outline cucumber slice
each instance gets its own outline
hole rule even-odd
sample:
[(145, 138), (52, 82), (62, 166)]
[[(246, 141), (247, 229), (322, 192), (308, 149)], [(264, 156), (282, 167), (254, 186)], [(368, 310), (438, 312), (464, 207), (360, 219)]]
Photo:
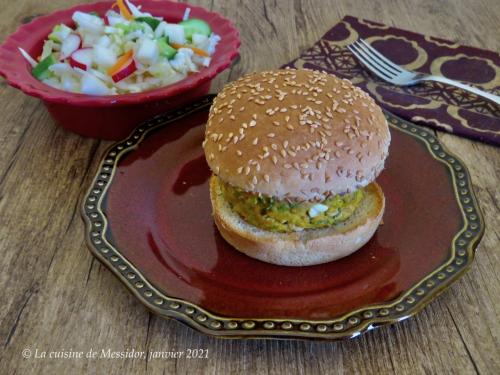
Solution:
[(144, 17), (138, 17), (134, 19), (134, 20), (138, 22), (142, 22), (146, 23), (155, 31), (161, 21), (155, 18), (146, 16), (142, 16)]
[(48, 69), (49, 67), (57, 62), (53, 54), (51, 54), (42, 60), (32, 69), (32, 73), (34, 77), (40, 80), (44, 79), (48, 77), (50, 72)]
[(160, 55), (164, 56), (169, 60), (173, 59), (175, 56), (177, 52), (177, 50), (170, 46), (168, 43), (166, 38), (161, 38), (157, 40), (158, 47), (159, 49)]
[(193, 34), (200, 34), (210, 36), (212, 32), (211, 28), (209, 24), (203, 20), (194, 18), (191, 18), (187, 20), (180, 22), (179, 25), (183, 26), (185, 32), (185, 36), (187, 39), (191, 39)]

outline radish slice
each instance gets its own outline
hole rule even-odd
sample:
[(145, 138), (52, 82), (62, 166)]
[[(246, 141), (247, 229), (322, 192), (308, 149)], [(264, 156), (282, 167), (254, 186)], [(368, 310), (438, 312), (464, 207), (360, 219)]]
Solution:
[(60, 59), (63, 60), (67, 58), (74, 52), (81, 47), (82, 40), (81, 40), (80, 36), (79, 36), (75, 34), (70, 34), (63, 42), (61, 48), (61, 54)]
[(112, 74), (112, 78), (115, 83), (120, 81), (126, 78), (132, 74), (137, 70), (137, 67), (134, 59), (130, 59), (124, 66), (124, 67), (113, 75)]
[(83, 70), (87, 70), (91, 67), (93, 54), (93, 49), (91, 48), (82, 48), (84, 49), (79, 49), (72, 53), (69, 59), (69, 62), (72, 67), (77, 67)]

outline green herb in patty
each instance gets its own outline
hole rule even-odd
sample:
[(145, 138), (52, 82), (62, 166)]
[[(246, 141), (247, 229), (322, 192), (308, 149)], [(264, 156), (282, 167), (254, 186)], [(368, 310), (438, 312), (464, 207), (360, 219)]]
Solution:
[[(273, 197), (248, 192), (230, 185), (221, 181), (221, 188), (225, 198), (235, 212), (247, 222), (257, 227), (267, 230), (277, 232), (290, 232), (305, 229), (313, 229), (324, 228), (346, 220), (350, 217), (359, 205), (363, 198), (364, 194), (363, 188), (349, 194), (339, 195), (332, 196), (321, 202), (290, 202), (286, 200), (279, 200)], [(319, 203), (328, 208), (323, 212), (315, 212), (315, 215), (311, 215), (311, 208)]]

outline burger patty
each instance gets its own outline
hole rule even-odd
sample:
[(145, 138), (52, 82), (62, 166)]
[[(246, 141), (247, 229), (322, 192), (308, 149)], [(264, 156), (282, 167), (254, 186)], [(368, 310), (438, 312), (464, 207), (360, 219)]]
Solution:
[(274, 232), (292, 232), (307, 229), (315, 229), (324, 228), (346, 220), (352, 215), (363, 199), (364, 193), (364, 188), (348, 194), (332, 196), (321, 202), (290, 202), (286, 200), (279, 200), (273, 197), (247, 192), (220, 181), (223, 194), (225, 199), (236, 213), (247, 222), (257, 227)]

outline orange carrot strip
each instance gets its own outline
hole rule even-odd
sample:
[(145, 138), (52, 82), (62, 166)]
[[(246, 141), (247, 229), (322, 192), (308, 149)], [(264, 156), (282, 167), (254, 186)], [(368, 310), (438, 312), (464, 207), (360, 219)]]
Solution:
[(133, 15), (132, 14), (123, 0), (117, 0), (117, 2), (116, 3), (119, 9), (121, 14), (124, 18), (128, 20), (132, 20), (133, 19)]
[(191, 46), (174, 43), (169, 43), (173, 48), (177, 49), (184, 48), (188, 48), (198, 55), (205, 57), (209, 57), (208, 53), (201, 49)]
[(133, 56), (133, 50), (130, 50), (123, 55), (122, 55), (112, 67), (107, 70), (108, 75), (112, 76), (125, 66), (125, 65)]

